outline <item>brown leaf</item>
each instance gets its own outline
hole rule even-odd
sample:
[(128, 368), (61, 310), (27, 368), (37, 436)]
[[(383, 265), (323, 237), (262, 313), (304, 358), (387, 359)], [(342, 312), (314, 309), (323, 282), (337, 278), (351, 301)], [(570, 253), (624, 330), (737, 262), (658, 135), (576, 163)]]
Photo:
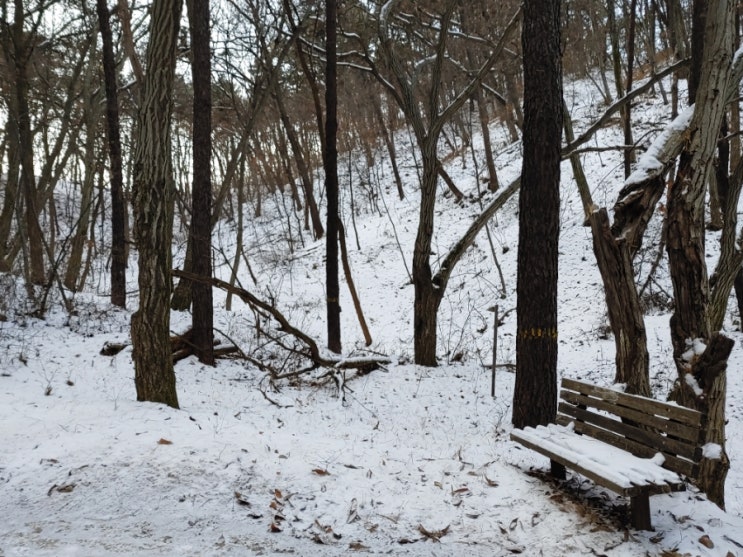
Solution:
[(49, 496), (55, 491), (61, 493), (69, 493), (73, 491), (76, 486), (76, 483), (66, 483), (61, 485), (55, 484), (48, 490), (47, 495)]
[(274, 493), (274, 497), (277, 499), (279, 499), (283, 498), (282, 492), (278, 489), (275, 489)]
[(160, 445), (172, 445), (173, 443), (173, 442), (169, 440), (164, 438), (160, 438), (157, 443)]
[(430, 531), (426, 529), (423, 525), (419, 525), (418, 530), (424, 537), (438, 542), (440, 538), (448, 534), (451, 525), (448, 525), (444, 528), (440, 530)]
[(709, 536), (705, 534), (698, 539), (699, 543), (710, 549), (714, 548), (715, 546), (714, 542), (711, 540)]
[(498, 487), (499, 485), (500, 484), (496, 481), (492, 480), (487, 477), (487, 475), (483, 474), (483, 478), (485, 479), (486, 484), (490, 487)]
[(364, 545), (361, 542), (357, 541), (356, 542), (352, 542), (349, 544), (349, 548), (356, 551), (361, 551), (369, 549), (369, 547)]
[(331, 474), (325, 469), (316, 468), (312, 470), (313, 473), (320, 476), (326, 476)]
[(234, 495), (238, 503), (239, 504), (247, 506), (250, 506), (251, 504), (248, 500), (243, 494), (238, 491), (234, 491)]
[(269, 531), (272, 533), (275, 533), (282, 532), (282, 529), (274, 522), (272, 522), (269, 527)]

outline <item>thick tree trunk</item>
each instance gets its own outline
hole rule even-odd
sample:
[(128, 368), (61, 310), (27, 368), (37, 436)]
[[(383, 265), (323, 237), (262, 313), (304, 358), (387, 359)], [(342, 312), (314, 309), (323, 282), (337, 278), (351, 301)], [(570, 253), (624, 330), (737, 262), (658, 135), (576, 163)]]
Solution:
[(423, 163), (423, 174), (421, 184), (421, 196), (418, 227), (413, 256), (412, 273), (414, 288), (414, 352), (416, 365), (436, 366), (437, 334), (437, 312), (441, 300), (442, 290), (432, 282), (432, 271), (430, 265), (430, 259), (434, 222), (434, 214), (438, 176), (437, 168), (439, 163), (436, 155), (435, 144), (422, 147)]
[(147, 72), (143, 86), (137, 124), (137, 145), (134, 156), (134, 181), (135, 237), (139, 255), (139, 308), (133, 316), (131, 329), (135, 370), (135, 382), (138, 400), (163, 403), (178, 408), (178, 402), (170, 339), (171, 248), (174, 188), (170, 152), (171, 137), (170, 122), (178, 32), (182, 6), (181, 0), (156, 0), (153, 5), (147, 54)]
[[(704, 204), (706, 188), (725, 110), (725, 96), (719, 93), (728, 89), (731, 75), (733, 4), (732, 0), (709, 0), (704, 35), (704, 55), (695, 98), (694, 113), (687, 136), (687, 143), (681, 155), (676, 179), (669, 192), (668, 207), (668, 234), (667, 249), (675, 301), (674, 313), (671, 319), (671, 336), (679, 377), (676, 397), (682, 404), (692, 402), (682, 393), (688, 389), (687, 376), (691, 369), (698, 381), (707, 371), (705, 365), (716, 369), (715, 377), (700, 385), (704, 391), (704, 405), (708, 415), (707, 442), (719, 445), (722, 449), (723, 458), (705, 461), (699, 480), (699, 485), (712, 501), (724, 508), (724, 485), (729, 465), (725, 454), (724, 417), (726, 382), (725, 368), (729, 351), (712, 348), (729, 342), (723, 335), (712, 336), (704, 235)], [(700, 341), (708, 346), (698, 358), (689, 356), (689, 348)], [(698, 402), (690, 405), (698, 407)]]
[(633, 256), (627, 243), (615, 238), (610, 229), (607, 211), (603, 208), (590, 214), (589, 219), (592, 230), (594, 251), (603, 282), (610, 322), (615, 339), (616, 353), (616, 370), (615, 383), (625, 383), (627, 392), (644, 396), (650, 396), (649, 375), (649, 359), (646, 332), (635, 281), (634, 268), (632, 262)]
[[(211, 247), (212, 183), (211, 179), (212, 119), (210, 28), (210, 17), (209, 0), (188, 0), (188, 11), (192, 50), (192, 74), (194, 91), (193, 106), (193, 179), (190, 237), (193, 248), (193, 272), (200, 277), (210, 278), (212, 274)], [(200, 362), (214, 366), (213, 299), (212, 290), (209, 285), (198, 282), (191, 285), (193, 303), (192, 314), (192, 335), (193, 349)]]
[(525, 0), (523, 4), (522, 47), (524, 55), (524, 111), (522, 181), (519, 204), (519, 240), (517, 264), (517, 298), (516, 378), (514, 391), (513, 424), (518, 428), (548, 423), (554, 420), (557, 402), (557, 297), (561, 143), (563, 123), (563, 109), (560, 41), (560, 0)]

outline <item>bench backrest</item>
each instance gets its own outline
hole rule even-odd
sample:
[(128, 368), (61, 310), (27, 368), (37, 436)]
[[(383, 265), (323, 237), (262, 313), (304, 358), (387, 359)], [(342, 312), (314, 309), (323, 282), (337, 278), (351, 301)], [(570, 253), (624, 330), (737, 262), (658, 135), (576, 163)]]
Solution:
[(691, 478), (696, 478), (698, 474), (706, 423), (705, 415), (695, 410), (639, 396), (629, 394), (570, 379), (562, 379), (557, 421), (562, 426), (573, 422), (576, 431), (625, 450), (637, 456), (650, 458), (660, 452), (665, 456), (663, 467)]

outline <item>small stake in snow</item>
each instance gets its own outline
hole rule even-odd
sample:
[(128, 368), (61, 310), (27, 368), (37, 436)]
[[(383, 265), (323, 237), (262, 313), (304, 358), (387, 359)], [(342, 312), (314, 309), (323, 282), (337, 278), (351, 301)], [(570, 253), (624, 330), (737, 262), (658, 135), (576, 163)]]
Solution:
[(498, 337), (499, 315), (499, 306), (495, 305), (487, 310), (494, 312), (494, 322), (493, 345), (493, 356), (491, 376), (491, 397), (495, 398), (496, 371), (497, 359), (497, 341)]

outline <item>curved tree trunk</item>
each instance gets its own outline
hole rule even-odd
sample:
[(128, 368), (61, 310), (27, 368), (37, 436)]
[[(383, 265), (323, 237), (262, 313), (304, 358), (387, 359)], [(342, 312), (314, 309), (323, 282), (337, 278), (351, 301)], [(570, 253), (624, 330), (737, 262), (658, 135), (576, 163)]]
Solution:
[[(704, 53), (694, 105), (694, 114), (688, 131), (686, 144), (680, 158), (676, 179), (669, 192), (667, 249), (674, 292), (675, 307), (671, 322), (671, 337), (679, 378), (674, 395), (680, 403), (704, 410), (709, 415), (705, 442), (719, 445), (722, 449), (722, 459), (704, 459), (698, 485), (712, 501), (724, 509), (724, 485), (729, 465), (725, 450), (724, 422), (726, 395), (726, 364), (733, 342), (712, 330), (710, 319), (710, 290), (707, 275), (704, 226), (704, 205), (706, 188), (726, 106), (726, 96), (720, 92), (729, 89), (733, 48), (733, 2), (729, 0), (709, 0), (704, 35)], [(703, 398), (693, 395), (688, 384), (690, 374), (704, 391)], [(702, 344), (706, 346), (700, 355), (697, 350), (689, 357), (689, 348)]]
[(602, 277), (610, 322), (615, 339), (616, 353), (616, 370), (615, 383), (625, 383), (627, 393), (651, 396), (649, 381), (649, 359), (646, 332), (634, 275), (633, 256), (626, 242), (617, 241), (610, 229), (607, 211), (603, 208), (590, 214), (589, 219), (592, 230), (594, 250)]
[(436, 366), (437, 332), (437, 313), (441, 300), (441, 289), (432, 282), (432, 271), (430, 265), (430, 259), (434, 222), (434, 214), (438, 176), (437, 168), (439, 163), (435, 151), (435, 144), (423, 149), (423, 174), (421, 184), (421, 196), (418, 227), (413, 256), (412, 269), (412, 277), (415, 291), (414, 300), (414, 352), (416, 365)]

